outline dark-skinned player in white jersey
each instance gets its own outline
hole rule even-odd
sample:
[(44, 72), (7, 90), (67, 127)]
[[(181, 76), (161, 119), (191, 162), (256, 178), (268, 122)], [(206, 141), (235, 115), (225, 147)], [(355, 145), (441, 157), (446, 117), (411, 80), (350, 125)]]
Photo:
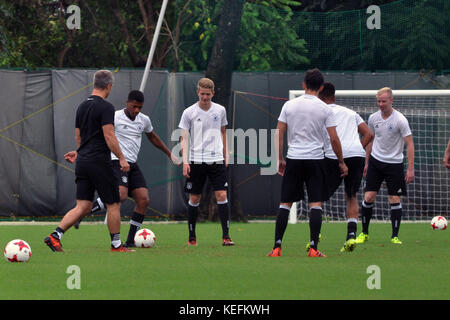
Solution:
[(326, 179), (330, 198), (344, 180), (344, 190), (346, 205), (347, 229), (346, 239), (340, 252), (349, 252), (353, 251), (356, 245), (356, 235), (359, 210), (357, 199), (357, 193), (360, 187), (364, 169), (366, 156), (365, 147), (372, 141), (374, 136), (372, 132), (359, 114), (348, 108), (336, 104), (335, 89), (333, 83), (325, 82), (324, 87), (319, 94), (320, 99), (330, 106), (335, 116), (337, 126), (336, 130), (341, 142), (342, 150), (344, 161), (348, 168), (348, 174), (344, 179), (340, 176), (338, 168), (339, 163), (331, 147), (330, 143), (326, 143), (325, 152), (325, 160), (327, 171)]
[(45, 244), (54, 252), (63, 252), (61, 238), (68, 229), (90, 212), (92, 207), (95, 191), (103, 198), (107, 208), (108, 224), (111, 240), (111, 252), (131, 252), (135, 251), (123, 246), (120, 237), (120, 196), (117, 181), (114, 176), (111, 160), (111, 151), (119, 160), (119, 170), (125, 173), (129, 171), (130, 167), (123, 154), (114, 132), (114, 106), (105, 100), (110, 94), (114, 81), (114, 75), (109, 70), (100, 70), (94, 73), (94, 88), (90, 96), (77, 108), (75, 126), (75, 134), (77, 150), (68, 152), (64, 155), (66, 162), (75, 163), (76, 189), (76, 206), (65, 214), (58, 226), (49, 236), (44, 239)]
[[(144, 220), (146, 211), (150, 201), (149, 194), (145, 178), (140, 169), (137, 163), (138, 156), (141, 146), (142, 134), (144, 133), (147, 138), (153, 145), (164, 153), (176, 165), (182, 164), (170, 151), (166, 145), (155, 132), (149, 117), (141, 112), (144, 105), (144, 94), (138, 90), (131, 90), (128, 95), (125, 108), (115, 112), (114, 120), (115, 124), (115, 134), (126, 160), (130, 166), (130, 171), (125, 173), (120, 170), (117, 157), (111, 152), (111, 158), (115, 176), (119, 183), (120, 199), (122, 203), (130, 197), (135, 201), (136, 205), (132, 216), (130, 220), (130, 226), (126, 242), (124, 244), (125, 247), (135, 247), (134, 240), (134, 236), (141, 226)], [(104, 205), (101, 196), (95, 200), (91, 211), (92, 213), (104, 209)], [(80, 222), (79, 220), (76, 226), (78, 228)]]
[[(332, 148), (338, 158), (340, 175), (346, 176), (348, 171), (343, 159), (341, 145), (336, 129), (336, 124), (332, 110), (322, 101), (318, 97), (319, 92), (323, 89), (324, 77), (318, 69), (307, 70), (302, 85), (306, 94), (284, 103), (278, 120), (277, 131), (275, 138), (276, 149), (278, 153), (278, 173), (283, 176), (282, 183), (280, 207), (277, 216), (275, 227), (275, 241), (273, 249), (267, 256), (272, 257), (281, 257), (281, 249), (282, 239), (287, 226), (290, 209), (293, 203), (304, 199), (303, 187), (306, 185), (309, 207), (310, 246), (307, 257), (326, 257), (318, 249), (319, 236), (321, 228), (323, 211), (322, 206), (323, 201), (327, 200), (328, 193), (325, 180), (324, 147), (326, 138), (323, 131), (326, 127)], [(288, 147), (287, 155), (285, 160), (283, 154), (284, 133), (287, 135)]]

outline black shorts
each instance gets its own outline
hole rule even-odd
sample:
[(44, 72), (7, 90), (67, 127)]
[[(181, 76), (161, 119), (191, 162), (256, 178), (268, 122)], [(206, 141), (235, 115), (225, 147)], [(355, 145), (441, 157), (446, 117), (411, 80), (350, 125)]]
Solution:
[(394, 164), (382, 162), (370, 156), (366, 178), (366, 184), (365, 191), (374, 191), (378, 192), (383, 182), (385, 179), (388, 191), (388, 195), (398, 196), (407, 194), (403, 163)]
[(339, 161), (336, 159), (325, 158), (326, 170), (326, 176), (325, 180), (328, 191), (328, 198), (330, 198), (336, 191), (341, 184), (342, 180), (344, 180), (344, 189), (346, 194), (349, 199), (355, 196), (359, 190), (363, 174), (365, 162), (365, 157), (350, 157), (348, 158), (344, 158), (344, 161), (348, 169), (348, 175), (342, 178), (339, 166)]
[(138, 188), (147, 188), (146, 180), (145, 179), (137, 163), (129, 163), (131, 169), (127, 172), (123, 172), (121, 169), (120, 162), (119, 160), (112, 160), (112, 163), (115, 176), (117, 178), (119, 186), (122, 186), (128, 188), (128, 195), (131, 196), (131, 191)]
[(76, 177), (75, 181), (77, 185), (76, 198), (78, 200), (86, 200), (93, 201), (96, 190), (104, 203), (109, 204), (120, 202), (120, 196), (117, 179), (115, 177), (111, 161), (105, 162), (100, 162), (76, 161), (75, 172)]
[(308, 197), (308, 202), (322, 202), (327, 200), (327, 189), (324, 182), (325, 174), (325, 167), (324, 160), (304, 160), (292, 159), (286, 158), (286, 166), (282, 181), (281, 194), (281, 202), (285, 203), (296, 202), (304, 199), (304, 185), (305, 183)]
[(227, 169), (224, 163), (213, 163), (209, 164), (205, 163), (190, 163), (190, 178), (186, 179), (185, 187), (184, 189), (186, 193), (195, 194), (201, 194), (205, 183), (207, 177), (212, 185), (214, 191), (224, 190), (228, 189), (227, 173)]

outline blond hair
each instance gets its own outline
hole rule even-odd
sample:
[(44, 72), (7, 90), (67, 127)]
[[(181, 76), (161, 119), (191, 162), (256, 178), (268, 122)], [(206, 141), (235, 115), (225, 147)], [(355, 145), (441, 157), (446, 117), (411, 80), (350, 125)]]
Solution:
[(197, 84), (197, 89), (199, 90), (200, 88), (211, 89), (213, 92), (214, 90), (214, 83), (211, 79), (207, 78), (203, 78), (199, 80)]
[(379, 89), (377, 93), (377, 97), (378, 97), (383, 94), (386, 93), (388, 93), (391, 98), (393, 95), (392, 89), (388, 87), (382, 87), (384, 88)]

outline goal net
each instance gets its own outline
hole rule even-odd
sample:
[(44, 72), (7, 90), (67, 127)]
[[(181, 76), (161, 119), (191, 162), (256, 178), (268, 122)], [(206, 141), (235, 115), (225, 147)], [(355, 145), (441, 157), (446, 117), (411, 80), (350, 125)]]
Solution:
[[(412, 132), (415, 149), (415, 180), (408, 185), (408, 196), (402, 197), (403, 219), (413, 221), (427, 220), (436, 215), (442, 215), (447, 216), (450, 208), (450, 170), (445, 168), (442, 161), (444, 152), (450, 137), (450, 90), (393, 90), (394, 100), (394, 108), (402, 113), (408, 120)], [(376, 103), (376, 90), (336, 90), (336, 103), (356, 111), (367, 122), (369, 115), (379, 110)], [(324, 212), (326, 220), (339, 221), (346, 221), (343, 183), (330, 200), (324, 203)], [(390, 216), (386, 186), (384, 181), (376, 199), (372, 219), (381, 220), (389, 220)], [(307, 199), (293, 205), (289, 219), (290, 223), (308, 219), (308, 212)], [(292, 99), (305, 93), (300, 90), (291, 90), (288, 98)], [(361, 203), (365, 184), (364, 178), (358, 193), (358, 202)], [(406, 150), (404, 162), (406, 171), (407, 163)]]

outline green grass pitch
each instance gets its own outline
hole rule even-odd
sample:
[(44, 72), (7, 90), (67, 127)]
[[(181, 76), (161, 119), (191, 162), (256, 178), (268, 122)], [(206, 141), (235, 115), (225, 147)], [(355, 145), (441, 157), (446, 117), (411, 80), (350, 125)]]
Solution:
[[(233, 247), (222, 247), (220, 223), (198, 223), (197, 228), (198, 247), (187, 247), (187, 224), (147, 224), (143, 226), (154, 231), (157, 238), (156, 247), (148, 249), (139, 249), (134, 253), (109, 253), (109, 235), (105, 225), (82, 224), (79, 230), (71, 229), (64, 235), (62, 242), (65, 253), (52, 253), (42, 241), (54, 229), (54, 225), (0, 225), (0, 245), (5, 246), (8, 241), (19, 238), (28, 242), (32, 248), (32, 257), (28, 263), (9, 263), (4, 258), (0, 265), (0, 299), (50, 299), (67, 300), (88, 299), (112, 300), (116, 299), (187, 300), (285, 300), (326, 299), (450, 299), (450, 269), (449, 230), (435, 231), (426, 223), (402, 223), (400, 235), (403, 245), (390, 244), (391, 225), (386, 223), (372, 223), (369, 243), (359, 245), (352, 253), (340, 253), (346, 231), (346, 223), (323, 223), (322, 228), (322, 239), (319, 248), (328, 258), (307, 258), (305, 246), (309, 236), (309, 226), (305, 222), (288, 226), (283, 242), (282, 257), (272, 258), (264, 256), (272, 249), (274, 234), (274, 223), (231, 223), (231, 237), (237, 244)], [(80, 289), (69, 289), (66, 282), (72, 274), (66, 271), (71, 264), (80, 267)], [(380, 289), (369, 289), (367, 283), (373, 272), (367, 270), (372, 264), (379, 267)], [(121, 230), (122, 240), (126, 237), (129, 225), (124, 223)]]

